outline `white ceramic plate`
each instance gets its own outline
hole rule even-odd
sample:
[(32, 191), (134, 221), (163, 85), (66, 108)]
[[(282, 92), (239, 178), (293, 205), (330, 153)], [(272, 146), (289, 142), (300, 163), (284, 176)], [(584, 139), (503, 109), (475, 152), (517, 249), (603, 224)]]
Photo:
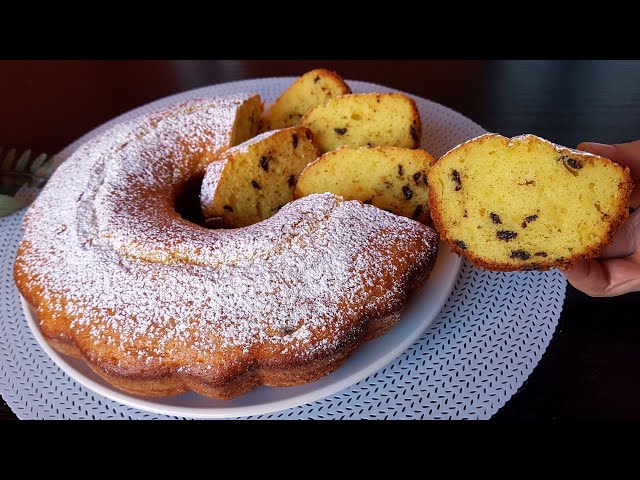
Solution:
[(97, 375), (82, 361), (60, 354), (51, 347), (42, 336), (30, 307), (22, 300), (28, 323), (39, 344), (60, 368), (77, 382), (103, 396), (136, 408), (164, 414), (200, 418), (215, 418), (247, 416), (268, 413), (306, 404), (327, 397), (349, 387), (379, 370), (392, 361), (422, 336), (425, 331), (436, 317), (446, 301), (457, 277), (461, 263), (458, 257), (451, 253), (446, 246), (441, 246), (437, 263), (433, 273), (425, 287), (411, 295), (409, 304), (397, 326), (384, 336), (366, 343), (336, 371), (321, 379), (310, 384), (293, 387), (258, 387), (242, 397), (227, 401), (211, 399), (192, 393), (168, 397), (143, 397), (133, 395), (117, 390)]
[[(461, 260), (441, 244), (436, 265), (426, 285), (412, 295), (398, 325), (382, 337), (366, 343), (336, 371), (317, 381), (306, 385), (286, 388), (260, 387), (239, 398), (228, 401), (214, 400), (191, 393), (168, 397), (144, 397), (132, 395), (117, 390), (94, 373), (82, 361), (61, 355), (51, 348), (41, 334), (31, 310), (23, 299), (23, 307), (31, 330), (41, 346), (61, 369), (77, 382), (103, 396), (132, 407), (163, 414), (199, 418), (218, 418), (247, 416), (268, 413), (306, 404), (335, 394), (366, 378), (391, 362), (422, 336), (438, 315), (452, 290), (460, 270)], [(272, 78), (229, 83), (186, 92), (148, 104), (114, 119), (84, 136), (58, 155), (61, 160), (66, 159), (79, 145), (113, 125), (154, 109), (189, 98), (245, 92), (259, 93), (266, 102), (272, 102), (292, 82), (293, 78)], [(413, 96), (420, 110), (424, 125), (422, 145), (433, 154), (436, 158), (457, 144), (483, 132), (481, 128), (461, 115), (435, 103)], [(394, 91), (382, 86), (360, 82), (348, 81), (354, 92)]]

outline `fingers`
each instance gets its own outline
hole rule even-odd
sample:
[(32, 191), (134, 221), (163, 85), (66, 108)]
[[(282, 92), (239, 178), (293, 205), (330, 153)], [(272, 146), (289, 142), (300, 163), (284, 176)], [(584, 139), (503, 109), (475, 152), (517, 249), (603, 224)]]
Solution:
[[(583, 260), (578, 262), (570, 269), (562, 270), (568, 281), (576, 288), (591, 296), (598, 297), (606, 297), (619, 295), (640, 290), (640, 210), (633, 213), (626, 222), (622, 224), (614, 236), (612, 244), (605, 249), (599, 260)], [(629, 167), (633, 180), (637, 183), (640, 178), (640, 140), (629, 143), (610, 145), (588, 142), (580, 143), (577, 148), (609, 159), (623, 166)], [(635, 187), (630, 200), (631, 206), (636, 207), (640, 204), (640, 189)]]
[[(640, 140), (628, 143), (610, 145), (591, 142), (585, 142), (581, 143), (576, 147), (580, 150), (589, 152), (609, 159), (623, 166), (629, 167), (632, 178), (637, 186), (640, 179)], [(634, 188), (631, 195), (630, 204), (634, 209), (640, 207), (640, 188)]]
[(632, 256), (622, 259), (613, 259), (601, 261), (591, 260), (583, 260), (576, 263), (573, 268), (562, 271), (571, 285), (590, 296), (597, 297), (610, 297), (640, 290), (640, 264)]
[(584, 151), (613, 160), (613, 156), (615, 155), (616, 149), (614, 145), (598, 143), (594, 142), (583, 142), (577, 145), (578, 150)]
[(625, 257), (633, 254), (636, 250), (640, 250), (640, 210), (637, 210), (631, 214), (627, 220), (621, 224), (613, 237), (613, 241), (603, 252), (599, 258), (604, 259), (619, 257)]
[(628, 143), (610, 145), (590, 142), (584, 142), (579, 144), (577, 148), (580, 150), (589, 152), (609, 159), (621, 165), (629, 167), (634, 180), (640, 178), (640, 140)]

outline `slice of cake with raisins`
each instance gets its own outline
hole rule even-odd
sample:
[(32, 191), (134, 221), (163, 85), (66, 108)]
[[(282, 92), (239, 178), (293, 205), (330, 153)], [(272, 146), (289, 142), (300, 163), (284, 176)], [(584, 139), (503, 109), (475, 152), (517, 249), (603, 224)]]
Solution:
[(271, 217), (285, 204), (291, 201), (298, 176), (307, 165), (319, 156), (318, 148), (314, 142), (312, 133), (304, 127), (297, 126), (264, 133), (246, 142), (228, 150), (218, 159), (208, 166), (201, 186), (200, 201), (206, 224), (211, 227), (234, 228), (250, 225)]
[(298, 125), (305, 114), (317, 106), (324, 105), (332, 98), (351, 93), (351, 89), (338, 74), (329, 70), (320, 68), (309, 71), (296, 80), (274, 103), (265, 114), (262, 123), (262, 131), (280, 129)]
[(341, 196), (348, 200), (355, 200), (425, 223), (429, 223), (428, 191), (427, 172), (435, 162), (434, 158), (424, 150), (393, 147), (363, 147), (357, 148), (341, 147), (325, 154), (307, 166), (299, 177), (294, 196), (298, 198), (316, 193), (330, 192)]
[(445, 154), (429, 171), (429, 204), (434, 223), (442, 239), (447, 241), (455, 252), (462, 255), (478, 266), (499, 271), (546, 270), (553, 267), (568, 267), (578, 260), (597, 257), (608, 244), (619, 225), (627, 218), (630, 195), (633, 185), (629, 170), (605, 158), (556, 145), (535, 135), (523, 135), (511, 139), (495, 134), (485, 134), (462, 144)]
[(325, 105), (316, 107), (303, 117), (301, 124), (309, 128), (323, 153), (333, 150), (341, 146), (359, 147), (364, 146), (393, 146), (413, 149), (420, 146), (422, 127), (421, 119), (416, 104), (411, 98), (399, 93), (371, 93), (346, 95), (331, 99)]

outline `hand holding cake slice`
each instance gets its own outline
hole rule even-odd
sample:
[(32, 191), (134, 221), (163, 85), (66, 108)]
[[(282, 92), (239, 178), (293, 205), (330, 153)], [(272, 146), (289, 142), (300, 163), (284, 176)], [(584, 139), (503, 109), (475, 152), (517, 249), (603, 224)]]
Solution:
[(523, 270), (546, 270), (553, 267), (568, 267), (579, 259), (597, 257), (610, 242), (617, 228), (628, 216), (629, 197), (633, 186), (629, 170), (605, 158), (559, 146), (533, 135), (524, 135), (510, 139), (496, 134), (485, 134), (462, 144), (445, 154), (429, 171), (429, 203), (433, 219), (441, 238), (447, 241), (453, 250), (477, 265), (492, 270), (504, 271)]

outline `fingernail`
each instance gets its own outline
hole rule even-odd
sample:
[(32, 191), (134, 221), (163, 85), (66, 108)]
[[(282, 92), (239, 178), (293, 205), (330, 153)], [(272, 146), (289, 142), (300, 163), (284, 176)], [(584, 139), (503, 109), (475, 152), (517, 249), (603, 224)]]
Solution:
[(615, 152), (615, 146), (609, 144), (605, 144), (593, 142), (581, 142), (577, 147), (578, 150), (580, 150), (598, 154), (599, 155), (604, 156), (613, 155)]

